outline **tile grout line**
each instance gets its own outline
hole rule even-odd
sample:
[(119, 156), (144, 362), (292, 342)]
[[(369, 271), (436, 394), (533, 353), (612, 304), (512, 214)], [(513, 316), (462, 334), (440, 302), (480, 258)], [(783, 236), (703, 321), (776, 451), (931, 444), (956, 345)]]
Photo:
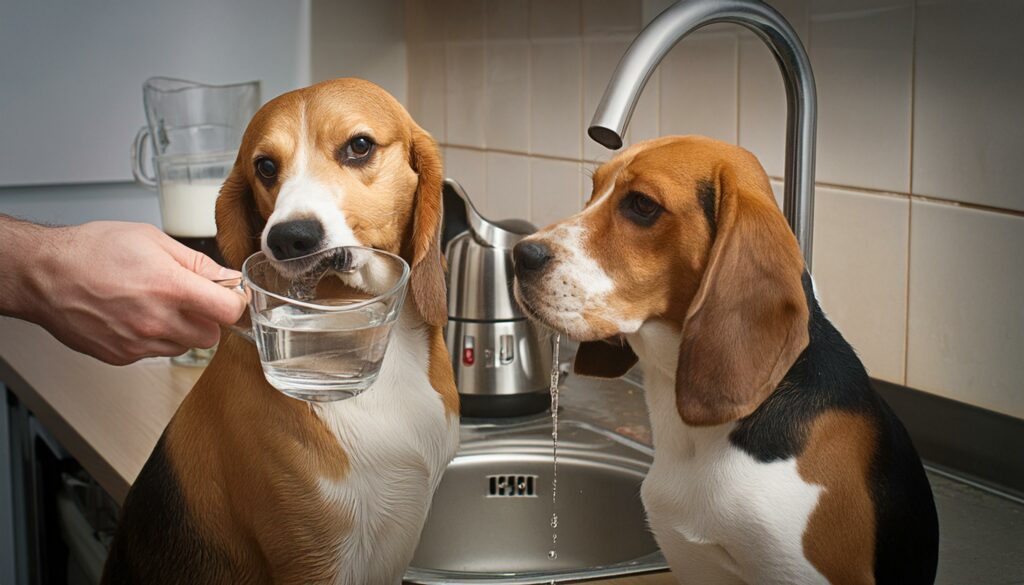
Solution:
[[(945, 205), (978, 211), (981, 211), (1014, 217), (1024, 217), (1024, 210), (1018, 210), (975, 203), (933, 196), (886, 190), (819, 181), (815, 181), (815, 188), (826, 188), (847, 191), (859, 194), (864, 194), (910, 200)], [(768, 175), (771, 180), (784, 183), (784, 178), (776, 175)]]
[(740, 36), (738, 33), (735, 37), (735, 49), (736, 53), (735, 60), (735, 77), (736, 81), (735, 96), (735, 103), (736, 107), (735, 116), (735, 143), (737, 146), (741, 145), (741, 126), (740, 122), (741, 116), (741, 108), (740, 104), (742, 92), (741, 91), (741, 68), (742, 64), (741, 57), (742, 49)]
[(907, 386), (909, 378), (909, 344), (911, 309), (911, 279), (913, 208), (914, 147), (916, 82), (916, 62), (917, 6), (918, 2), (915, 0), (911, 6), (912, 11), (911, 20), (911, 53), (910, 88), (909, 167), (908, 186), (909, 196), (907, 226), (906, 272), (904, 297), (905, 305), (903, 378), (903, 384)]
[(1024, 210), (1017, 210), (961, 201), (926, 195), (910, 194), (909, 196), (910, 200), (914, 201), (945, 205), (965, 209), (990, 213), (1006, 216), (1024, 218)]
[[(533, 69), (533, 46), (531, 32), (532, 2), (526, 1), (526, 34), (527, 52), (526, 67), (527, 103), (526, 132), (527, 136), (526, 145), (527, 150), (532, 150), (533, 137), (532, 133), (533, 107), (533, 85), (532, 81)], [(533, 202), (533, 171), (532, 156), (528, 156), (527, 165), (527, 201), (528, 217), (531, 222), (536, 223), (534, 215)]]
[(483, 127), (483, 192), (485, 206), (489, 213), (493, 207), (491, 200), (489, 177), (489, 164), (487, 132), (487, 121), (488, 109), (487, 105), (488, 85), (487, 79), (489, 38), (487, 34), (487, 5), (482, 4), (482, 17), (481, 31), (482, 39), (482, 66), (481, 70), (483, 91), (481, 96), (483, 102), (481, 106)]
[(581, 163), (586, 162), (594, 162), (583, 159), (536, 153), (532, 153), (508, 149), (496, 148), (491, 149), (468, 145), (451, 143), (445, 142), (444, 146), (448, 147), (487, 153), (489, 152), (503, 154), (539, 159), (567, 162)]
[(449, 83), (448, 76), (448, 51), (447, 26), (447, 12), (445, 4), (441, 4), (440, 13), (442, 25), (441, 53), (442, 57), (442, 66), (443, 70), (442, 83), (443, 101), (442, 99), (443, 128), (444, 138), (445, 144), (449, 140), (448, 125), (448, 87)]
[(577, 146), (581, 159), (583, 158), (585, 149), (584, 141), (586, 118), (585, 110), (586, 78), (585, 72), (586, 62), (586, 47), (584, 13), (585, 8), (583, 2), (580, 2), (579, 7), (578, 29), (579, 41), (579, 76), (578, 80), (579, 84), (579, 112), (580, 134), (577, 138)]

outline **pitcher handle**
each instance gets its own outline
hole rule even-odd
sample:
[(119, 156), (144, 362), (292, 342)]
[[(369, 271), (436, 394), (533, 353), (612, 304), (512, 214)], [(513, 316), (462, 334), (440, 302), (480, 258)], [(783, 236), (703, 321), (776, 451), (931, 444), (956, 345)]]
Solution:
[(146, 173), (143, 167), (144, 155), (148, 145), (152, 144), (149, 128), (143, 125), (138, 132), (131, 146), (131, 154), (132, 172), (135, 179), (140, 184), (153, 188), (157, 188), (157, 182), (155, 176), (151, 176)]

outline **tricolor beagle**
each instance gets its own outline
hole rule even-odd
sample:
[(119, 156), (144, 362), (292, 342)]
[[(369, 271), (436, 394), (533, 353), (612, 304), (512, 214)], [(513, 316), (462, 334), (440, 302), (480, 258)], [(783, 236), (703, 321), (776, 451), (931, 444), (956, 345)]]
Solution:
[(593, 197), (583, 211), (522, 241), (514, 251), (517, 297), (532, 317), (583, 342), (574, 366), (578, 373), (616, 377), (641, 361), (656, 455), (641, 495), (655, 536), (679, 581), (698, 584), (771, 583), (916, 584), (933, 582), (937, 559), (938, 529), (932, 494), (921, 463), (902, 424), (872, 388), (861, 361), (819, 307), (796, 242), (774, 200), (767, 177), (757, 160), (744, 149), (702, 137), (665, 137), (632, 146), (595, 172)]
[(264, 380), (255, 347), (233, 334), (224, 334), (214, 359), (179, 408), (127, 496), (105, 571), (105, 584), (262, 583), (398, 584), (417, 544), (434, 491), (458, 444), (458, 399), (441, 329), (447, 320), (440, 240), (442, 166), (436, 145), (392, 96), (364, 80), (338, 79), (282, 95), (265, 105), (249, 123), (233, 171), (223, 186), (217, 205), (218, 242), (227, 262), (237, 268), (245, 257), (261, 248), (274, 258), (283, 259), (342, 244), (370, 246), (402, 255), (411, 265), (410, 295), (395, 327), (377, 382), (363, 394), (339, 403), (308, 404), (282, 395)]

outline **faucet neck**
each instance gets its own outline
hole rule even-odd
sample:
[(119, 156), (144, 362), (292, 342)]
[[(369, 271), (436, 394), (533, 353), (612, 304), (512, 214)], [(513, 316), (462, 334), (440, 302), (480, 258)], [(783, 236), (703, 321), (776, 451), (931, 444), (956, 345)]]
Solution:
[(596, 110), (588, 132), (595, 141), (611, 149), (622, 148), (623, 136), (639, 97), (654, 70), (671, 48), (691, 32), (709, 24), (725, 22), (740, 24), (753, 32), (768, 46), (775, 57), (784, 78), (787, 100), (787, 127), (784, 202), (783, 211), (800, 244), (807, 269), (811, 267), (813, 220), (813, 199), (816, 117), (816, 91), (809, 59), (800, 39), (788, 22), (776, 10), (759, 0), (681, 0), (664, 11), (639, 34), (621, 59)]

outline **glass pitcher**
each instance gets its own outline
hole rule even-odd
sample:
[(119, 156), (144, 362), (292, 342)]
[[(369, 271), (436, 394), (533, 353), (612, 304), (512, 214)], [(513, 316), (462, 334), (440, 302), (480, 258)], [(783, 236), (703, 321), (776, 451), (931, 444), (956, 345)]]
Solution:
[(153, 156), (180, 155), (236, 151), (248, 122), (258, 109), (260, 102), (260, 83), (256, 81), (226, 85), (214, 85), (163, 77), (151, 77), (143, 85), (144, 107), (148, 126), (141, 128), (135, 140), (135, 151), (138, 156), (133, 157), (133, 169), (137, 180), (155, 187), (155, 178), (145, 174), (142, 168), (142, 149), (147, 145), (153, 147)]
[[(260, 87), (258, 81), (218, 86), (162, 77), (152, 77), (143, 84), (143, 96), (147, 125), (139, 130), (132, 147), (132, 167), (134, 176), (139, 183), (158, 189), (164, 231), (179, 238), (212, 238), (216, 233), (214, 218), (214, 204), (221, 185), (231, 169), (246, 126), (260, 105)], [(146, 172), (145, 165), (147, 149), (152, 152), (153, 175)]]
[[(223, 265), (216, 243), (215, 203), (221, 186), (231, 170), (246, 126), (260, 105), (260, 86), (258, 81), (219, 86), (163, 77), (152, 77), (143, 84), (143, 96), (147, 125), (140, 129), (132, 145), (131, 154), (133, 175), (140, 184), (157, 189), (163, 227), (165, 232), (187, 246), (201, 251)], [(179, 365), (206, 365), (213, 351), (194, 349), (172, 360)], [(146, 169), (146, 158), (151, 159), (151, 175)]]

